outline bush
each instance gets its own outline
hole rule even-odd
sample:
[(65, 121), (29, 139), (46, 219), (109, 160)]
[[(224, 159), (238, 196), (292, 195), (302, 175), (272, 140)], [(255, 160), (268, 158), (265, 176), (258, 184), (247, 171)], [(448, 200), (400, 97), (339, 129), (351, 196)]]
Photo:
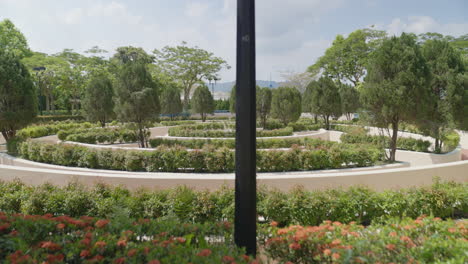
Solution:
[[(223, 130), (223, 124), (214, 123), (210, 124), (208, 122), (207, 126), (198, 125), (194, 125), (189, 127), (182, 126), (178, 127), (171, 127), (168, 132), (169, 136), (178, 137), (195, 137), (218, 138), (224, 138), (235, 137), (235, 131), (231, 129), (227, 130)], [(257, 137), (268, 137), (289, 136), (293, 134), (292, 128), (286, 127), (286, 128), (271, 130), (261, 130), (257, 131)], [(232, 127), (232, 125), (228, 125), (227, 127)], [(214, 129), (216, 130), (209, 130)]]
[(42, 115), (44, 116), (39, 116), (35, 118), (35, 123), (45, 123), (53, 121), (83, 121), (85, 118), (83, 116), (71, 115)]
[(132, 143), (138, 141), (137, 136), (134, 130), (127, 129), (123, 128), (99, 128), (87, 129), (80, 128), (76, 129), (64, 130), (59, 131), (57, 135), (60, 140), (92, 144), (103, 143), (114, 144), (115, 142), (124, 143)]
[[(270, 119), (268, 120), (267, 120), (266, 124), (264, 128), (264, 129), (269, 130), (278, 129), (286, 127), (283, 123), (278, 120), (274, 119)], [(259, 127), (261, 127), (260, 121), (257, 125)]]
[(292, 122), (288, 124), (288, 127), (294, 128), (293, 129), (294, 132), (303, 131), (313, 131), (318, 130), (325, 127), (324, 126), (323, 124), (310, 124), (306, 122), (302, 122), (298, 121), (299, 122)]
[[(172, 219), (151, 220), (147, 219), (133, 220), (122, 212), (111, 219), (101, 219), (85, 216), (78, 219), (65, 216), (41, 215), (10, 215), (0, 212), (0, 239), (2, 246), (0, 257), (7, 263), (154, 263), (184, 263), (188, 262), (199, 263), (255, 263), (245, 255), (243, 250), (237, 248), (231, 241), (232, 230), (230, 223), (183, 224)], [(210, 241), (211, 236), (222, 240), (220, 242)]]
[(87, 129), (97, 127), (97, 125), (86, 122), (80, 122), (65, 121), (61, 122), (54, 122), (46, 124), (29, 126), (23, 129), (18, 132), (17, 136), (23, 139), (34, 138), (42, 137), (57, 134), (61, 130), (69, 130), (81, 128), (82, 129)]
[(426, 217), (422, 216), (415, 220), (407, 219), (402, 220), (392, 219), (383, 224), (372, 225), (365, 228), (354, 223), (345, 226), (339, 222), (326, 221), (319, 226), (294, 226), (279, 229), (275, 227), (277, 223), (273, 223), (273, 227), (264, 231), (264, 236), (268, 238), (263, 245), (268, 258), (274, 259), (281, 263), (418, 263), (464, 263), (468, 246), (466, 239), (466, 221), (457, 222), (453, 221), (442, 221), (438, 218)]
[[(355, 144), (367, 144), (382, 145), (388, 148), (390, 144), (390, 137), (382, 136), (374, 136), (366, 134), (360, 133), (349, 133), (347, 134), (343, 134), (340, 138), (342, 142), (346, 143)], [(430, 152), (429, 149), (431, 145), (431, 142), (425, 140), (410, 138), (405, 138), (399, 137), (397, 141), (397, 149), (413, 151), (424, 152)]]
[(444, 135), (442, 139), (443, 143), (443, 152), (450, 152), (454, 150), (459, 146), (460, 142), (460, 135), (455, 131), (451, 131), (451, 132)]
[[(103, 169), (160, 172), (234, 172), (234, 152), (227, 148), (216, 148), (208, 147), (201, 151), (189, 151), (184, 148), (162, 146), (151, 152), (141, 151), (90, 149), (80, 146), (61, 144), (55, 144), (27, 141), (20, 144), (19, 151), (23, 158), (35, 161), (58, 165), (87, 167), (91, 164), (94, 167)], [(328, 151), (321, 149), (308, 149), (307, 151), (295, 148), (289, 150), (257, 151), (257, 168), (259, 172), (289, 171), (344, 168), (349, 167), (356, 167), (371, 166), (384, 159), (383, 151), (375, 148), (363, 146), (341, 145), (332, 151)], [(91, 156), (91, 160), (83, 160)]]
[[(0, 211), (11, 213), (67, 215), (74, 217), (85, 215), (103, 218), (112, 217), (114, 212), (127, 212), (133, 218), (157, 218), (175, 216), (180, 222), (217, 222), (226, 219), (232, 220), (234, 216), (234, 190), (225, 187), (213, 192), (197, 191), (184, 187), (155, 191), (139, 190), (131, 192), (121, 187), (112, 187), (100, 184), (90, 188), (74, 183), (64, 187), (57, 187), (47, 184), (36, 187), (29, 186), (17, 181), (12, 182), (0, 182)], [(258, 215), (269, 221), (277, 221), (282, 226), (294, 224), (307, 225), (318, 225), (326, 220), (345, 222), (355, 221), (366, 225), (380, 223), (391, 217), (408, 217), (415, 218), (423, 214), (445, 218), (468, 218), (468, 183), (437, 182), (433, 186), (377, 192), (365, 187), (354, 187), (346, 189), (335, 189), (308, 191), (299, 187), (289, 192), (283, 192), (272, 190), (259, 186), (257, 201)], [(218, 154), (217, 159), (224, 158)]]

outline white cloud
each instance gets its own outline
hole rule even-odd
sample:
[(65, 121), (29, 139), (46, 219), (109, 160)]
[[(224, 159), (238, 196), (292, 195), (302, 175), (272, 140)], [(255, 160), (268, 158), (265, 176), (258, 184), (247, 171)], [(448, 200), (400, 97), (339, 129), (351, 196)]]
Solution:
[(190, 17), (201, 17), (207, 15), (207, 12), (209, 8), (209, 5), (205, 3), (199, 2), (189, 2), (186, 6), (185, 14)]
[(433, 18), (429, 16), (411, 16), (405, 19), (399, 18), (393, 19), (391, 23), (387, 25), (380, 24), (378, 28), (386, 30), (391, 35), (399, 35), (403, 32), (413, 33), (418, 34), (429, 32), (436, 32), (447, 35), (452, 35), (457, 36), (468, 33), (468, 23), (450, 23), (444, 24), (440, 23)]
[(124, 4), (113, 1), (106, 3), (98, 2), (84, 8), (74, 8), (62, 15), (58, 15), (60, 19), (67, 24), (78, 24), (86, 22), (90, 18), (111, 20), (118, 23), (125, 23), (133, 25), (139, 24), (142, 20), (141, 16), (132, 15)]

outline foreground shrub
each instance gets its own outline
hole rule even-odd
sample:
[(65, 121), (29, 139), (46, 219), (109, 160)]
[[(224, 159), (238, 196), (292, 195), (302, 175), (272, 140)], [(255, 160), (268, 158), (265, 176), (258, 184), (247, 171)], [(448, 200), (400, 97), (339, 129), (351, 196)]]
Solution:
[(345, 226), (339, 222), (326, 221), (319, 226), (292, 226), (288, 228), (276, 228), (276, 223), (273, 223), (273, 227), (266, 232), (265, 236), (272, 236), (264, 242), (265, 253), (271, 258), (283, 263), (464, 263), (468, 249), (468, 244), (466, 238), (468, 234), (468, 220), (458, 222), (450, 221), (442, 221), (438, 218), (427, 218), (423, 216), (415, 220), (407, 219), (402, 221), (395, 219), (391, 220), (384, 224), (371, 225), (366, 228), (354, 223)]
[(233, 245), (231, 235), (231, 227), (230, 223), (182, 224), (171, 219), (161, 220), (142, 219), (134, 221), (122, 214), (115, 216), (111, 219), (99, 219), (87, 216), (77, 219), (66, 216), (38, 215), (8, 215), (0, 212), (0, 257), (4, 263), (167, 263), (256, 263), (258, 262), (244, 255), (244, 252)]
[(81, 122), (64, 121), (60, 122), (55, 122), (38, 125), (33, 125), (25, 128), (19, 131), (18, 132), (17, 136), (22, 139), (35, 138), (47, 136), (57, 134), (61, 130), (68, 130), (81, 128), (82, 129), (88, 129), (93, 127), (97, 127), (99, 125), (86, 122)]
[[(180, 187), (167, 190), (138, 190), (133, 192), (121, 187), (114, 187), (98, 184), (91, 188), (74, 183), (62, 188), (48, 184), (37, 187), (32, 187), (19, 182), (0, 182), (0, 211), (11, 213), (67, 215), (77, 217), (84, 215), (99, 217), (111, 217), (114, 212), (127, 212), (132, 218), (158, 218), (166, 216), (175, 216), (181, 222), (215, 222), (234, 219), (234, 191), (226, 187), (211, 192), (205, 191), (196, 191), (186, 187)], [(389, 217), (408, 217), (415, 218), (423, 214), (432, 215), (443, 218), (468, 218), (468, 183), (436, 183), (431, 186), (393, 191), (377, 192), (365, 187), (355, 187), (347, 189), (336, 189), (309, 191), (299, 188), (286, 193), (259, 186), (257, 200), (258, 215), (269, 221), (277, 221), (281, 226), (293, 224), (308, 225), (317, 225), (326, 220), (345, 222), (355, 221), (360, 224), (380, 223)]]
[[(161, 146), (152, 151), (138, 151), (95, 149), (80, 146), (27, 141), (19, 144), (19, 153), (24, 159), (58, 165), (118, 170), (158, 172), (234, 172), (234, 151), (227, 148), (214, 148), (208, 145), (202, 150), (191, 151), (181, 147), (169, 147)], [(293, 148), (289, 150), (275, 150), (271, 151), (257, 150), (257, 171), (262, 172), (291, 171), (346, 168), (351, 167), (360, 167), (371, 166), (385, 159), (383, 153), (380, 149), (367, 146), (346, 145), (341, 144), (328, 150), (322, 149), (305, 149)]]
[[(343, 134), (340, 138), (342, 142), (346, 143), (357, 144), (366, 144), (382, 145), (388, 148), (390, 144), (390, 137), (382, 136), (375, 136), (366, 134), (356, 133), (350, 133), (348, 134)], [(410, 138), (405, 138), (399, 137), (397, 141), (397, 149), (413, 151), (424, 152), (430, 152), (429, 149), (431, 145), (431, 142), (425, 140)]]

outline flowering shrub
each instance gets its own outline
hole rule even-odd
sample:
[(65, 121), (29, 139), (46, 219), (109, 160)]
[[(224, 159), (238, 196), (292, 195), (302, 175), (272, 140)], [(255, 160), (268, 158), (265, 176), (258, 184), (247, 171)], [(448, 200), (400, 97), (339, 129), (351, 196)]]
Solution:
[(173, 220), (156, 220), (142, 219), (135, 221), (124, 217), (120, 217), (110, 220), (84, 216), (78, 219), (66, 216), (38, 215), (26, 215), (18, 214), (10, 215), (0, 212), (0, 258), (6, 263), (154, 263), (259, 263), (245, 255), (243, 251), (233, 246), (231, 235), (231, 227), (230, 223), (182, 224)]
[(464, 263), (467, 257), (468, 247), (468, 221), (442, 221), (438, 218), (426, 217), (422, 216), (415, 220), (407, 219), (402, 221), (395, 219), (388, 221), (384, 224), (371, 225), (366, 228), (355, 223), (345, 225), (338, 222), (326, 221), (318, 226), (309, 226), (305, 227), (296, 225), (285, 228), (276, 228), (277, 223), (273, 222), (271, 228), (267, 228), (264, 234), (267, 239), (263, 242), (266, 253), (269, 257), (277, 260), (281, 263), (435, 263)]
[[(234, 172), (234, 152), (227, 148), (215, 148), (208, 146), (201, 150), (190, 151), (179, 146), (171, 147), (160, 146), (153, 151), (140, 151), (93, 149), (80, 146), (61, 144), (54, 144), (39, 142), (27, 141), (19, 144), (19, 153), (23, 158), (35, 161), (59, 165), (80, 167), (134, 171), (163, 172)], [(257, 151), (257, 170), (261, 172), (292, 171), (326, 169), (334, 169), (350, 167), (358, 167), (371, 166), (384, 159), (383, 151), (375, 148), (363, 146), (352, 146), (343, 149), (338, 145), (328, 149), (320, 148), (303, 150), (296, 148), (289, 150), (279, 150), (269, 151), (261, 150)]]
[[(226, 219), (232, 220), (234, 213), (234, 190), (227, 188), (222, 188), (216, 191), (197, 191), (184, 187), (165, 190), (144, 191), (140, 190), (133, 192), (120, 187), (111, 187), (100, 184), (90, 188), (74, 183), (64, 187), (58, 187), (48, 184), (37, 187), (31, 187), (19, 182), (0, 182), (0, 211), (11, 213), (67, 215), (75, 217), (87, 215), (103, 218), (110, 217), (116, 211), (128, 212), (129, 216), (135, 218), (157, 218), (165, 216), (174, 216), (182, 222), (217, 222)], [(298, 188), (290, 192), (281, 192), (259, 187), (257, 199), (258, 215), (269, 221), (276, 221), (282, 226), (293, 224), (310, 225), (317, 225), (326, 220), (345, 222), (355, 221), (359, 224), (372, 224), (381, 222), (390, 217), (408, 217), (415, 218), (423, 214), (430, 214), (443, 218), (468, 218), (468, 184), (454, 183), (437, 183), (431, 186), (393, 191), (376, 192), (364, 187), (310, 191)]]

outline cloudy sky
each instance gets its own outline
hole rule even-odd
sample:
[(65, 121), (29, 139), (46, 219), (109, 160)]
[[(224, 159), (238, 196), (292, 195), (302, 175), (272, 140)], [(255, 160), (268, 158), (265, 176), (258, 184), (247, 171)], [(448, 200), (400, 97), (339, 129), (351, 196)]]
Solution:
[[(235, 46), (236, 0), (29, 0), (0, 0), (0, 20), (9, 17), (26, 36), (32, 50), (55, 54), (65, 48), (71, 48), (79, 52), (96, 45), (113, 52), (116, 47), (130, 45), (143, 47), (148, 51), (186, 41), (191, 45), (196, 45), (226, 59), (231, 66), (235, 66)], [(280, 72), (287, 71), (302, 72), (320, 56), (331, 43), (337, 34), (348, 34), (357, 29), (374, 25), (378, 28), (386, 30), (391, 34), (398, 34), (403, 31), (416, 33), (435, 32), (457, 36), (468, 33), (468, 1), (463, 0), (277, 0), (257, 0), (257, 79), (269, 80), (271, 74), (273, 80), (281, 80)], [(235, 77), (235, 67), (222, 72), (223, 81), (232, 81)]]

